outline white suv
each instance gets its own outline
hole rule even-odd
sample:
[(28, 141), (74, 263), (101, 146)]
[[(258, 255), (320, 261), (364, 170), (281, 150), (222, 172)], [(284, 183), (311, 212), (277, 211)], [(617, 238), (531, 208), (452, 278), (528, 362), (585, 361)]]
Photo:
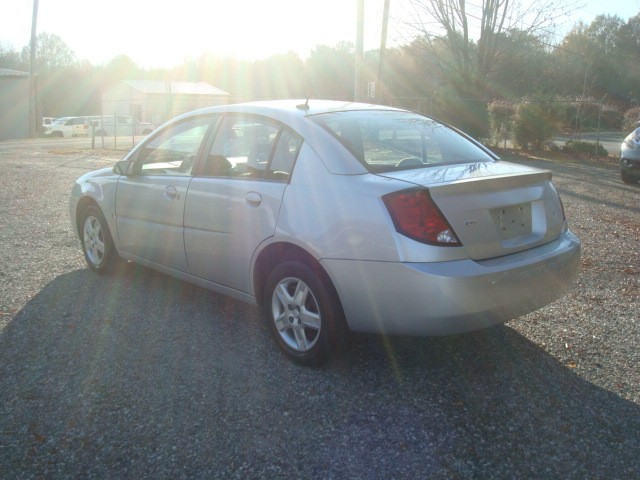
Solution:
[(64, 117), (56, 120), (45, 128), (44, 135), (49, 136), (63, 137), (78, 136), (86, 136), (91, 134), (91, 122), (95, 117), (82, 116), (78, 117)]

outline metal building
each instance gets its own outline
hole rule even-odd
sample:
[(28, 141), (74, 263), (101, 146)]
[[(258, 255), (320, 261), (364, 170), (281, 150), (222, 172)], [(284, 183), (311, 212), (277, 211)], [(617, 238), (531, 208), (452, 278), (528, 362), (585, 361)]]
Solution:
[(229, 103), (229, 94), (204, 82), (162, 81), (145, 80), (123, 80), (102, 92), (102, 115), (129, 115), (141, 121), (156, 125), (160, 124), (177, 115), (203, 107)]

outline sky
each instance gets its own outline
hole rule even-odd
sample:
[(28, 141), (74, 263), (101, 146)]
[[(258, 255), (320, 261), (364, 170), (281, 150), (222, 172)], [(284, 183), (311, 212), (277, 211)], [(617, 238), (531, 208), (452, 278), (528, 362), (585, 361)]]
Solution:
[[(94, 65), (104, 64), (119, 55), (127, 55), (137, 64), (145, 68), (178, 66), (187, 58), (196, 58), (206, 52), (221, 57), (235, 57), (254, 60), (292, 51), (304, 59), (318, 45), (336, 46), (340, 41), (356, 42), (357, 0), (223, 0), (182, 0), (176, 1), (138, 0), (38, 0), (37, 32), (56, 33), (74, 52), (77, 60), (87, 60)], [(34, 0), (0, 0), (0, 46), (20, 50), (29, 43)], [(570, 0), (578, 5), (561, 26), (566, 32), (579, 20), (589, 23), (599, 14), (617, 15), (626, 20), (640, 12), (640, 0)], [(365, 0), (364, 49), (379, 48), (384, 0)], [(391, 15), (387, 45), (408, 43), (408, 36), (400, 21), (407, 11), (402, 8), (403, 0), (391, 0)]]

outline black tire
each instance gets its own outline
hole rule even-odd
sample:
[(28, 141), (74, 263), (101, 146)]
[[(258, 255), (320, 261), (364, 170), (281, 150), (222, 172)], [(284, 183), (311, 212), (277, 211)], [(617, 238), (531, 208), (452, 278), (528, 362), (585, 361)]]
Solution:
[(117, 259), (117, 255), (106, 219), (98, 207), (91, 205), (86, 208), (83, 213), (80, 225), (80, 235), (84, 256), (88, 266), (94, 271), (100, 273), (106, 273), (112, 269)]
[(640, 180), (639, 178), (629, 174), (625, 171), (621, 171), (621, 178), (624, 184), (636, 184)]
[(348, 334), (343, 312), (334, 290), (326, 276), (315, 272), (305, 264), (292, 260), (278, 265), (270, 274), (266, 284), (264, 305), (265, 317), (270, 331), (276, 343), (286, 356), (300, 364), (308, 366), (319, 366), (326, 363), (333, 351), (345, 341)]

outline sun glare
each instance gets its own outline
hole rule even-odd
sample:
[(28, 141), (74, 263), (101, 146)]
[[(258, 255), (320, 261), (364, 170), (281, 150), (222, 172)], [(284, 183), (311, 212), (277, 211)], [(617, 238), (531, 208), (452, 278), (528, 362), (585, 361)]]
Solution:
[[(351, 42), (355, 44), (357, 0), (324, 0), (320, 2), (293, 0), (237, 0), (233, 2), (203, 2), (196, 0), (182, 0), (178, 2), (165, 2), (111, 0), (107, 8), (94, 2), (77, 2), (70, 0), (59, 0), (55, 2), (39, 2), (37, 31), (57, 34), (74, 52), (78, 60), (86, 59), (95, 64), (105, 63), (120, 55), (129, 56), (136, 64), (146, 67), (168, 67), (178, 65), (186, 58), (194, 58), (206, 53), (221, 57), (236, 57), (248, 60), (256, 60), (293, 51), (304, 59), (314, 47), (321, 45), (334, 46), (340, 42)], [(365, 48), (377, 48), (380, 36), (382, 2), (367, 3), (365, 13)], [(16, 41), (18, 50), (29, 42), (32, 1), (18, 4), (12, 14), (20, 23), (21, 38)]]

